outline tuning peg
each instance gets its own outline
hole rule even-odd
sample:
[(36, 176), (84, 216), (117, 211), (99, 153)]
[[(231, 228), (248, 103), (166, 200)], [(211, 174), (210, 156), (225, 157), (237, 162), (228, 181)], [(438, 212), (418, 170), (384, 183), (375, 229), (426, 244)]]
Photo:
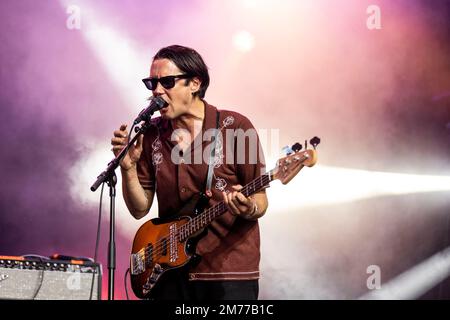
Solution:
[(297, 142), (298, 143), (296, 143), (290, 148), (295, 152), (297, 152), (301, 150), (302, 149), (302, 145), (301, 144)]
[(292, 147), (286, 146), (282, 148), (282, 152), (286, 154), (287, 155), (289, 155), (293, 153), (294, 151), (290, 148)]
[(317, 145), (320, 144), (320, 140), (321, 141), (319, 137), (316, 136), (314, 137), (310, 140), (310, 144), (313, 145), (314, 149), (316, 149)]

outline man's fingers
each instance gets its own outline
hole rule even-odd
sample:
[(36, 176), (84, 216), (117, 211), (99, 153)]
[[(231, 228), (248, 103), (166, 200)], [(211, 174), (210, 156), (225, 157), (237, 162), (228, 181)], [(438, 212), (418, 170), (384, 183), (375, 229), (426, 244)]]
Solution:
[(239, 191), (243, 188), (242, 185), (238, 184), (239, 185), (233, 185), (232, 187), (234, 190)]
[(239, 205), (239, 203), (237, 199), (236, 200), (237, 192), (238, 191), (232, 191), (234, 192), (230, 193), (231, 197), (230, 199), (233, 204), (237, 206)]
[(113, 146), (111, 149), (111, 150), (116, 156), (122, 151), (124, 147), (122, 146)]
[(242, 204), (247, 205), (249, 203), (249, 199), (246, 197), (241, 193), (237, 193), (236, 196), (237, 200)]
[(127, 125), (126, 124), (122, 124), (119, 129), (120, 130), (115, 130), (113, 134), (114, 134), (115, 137), (119, 137), (126, 138), (128, 134), (127, 130), (126, 129)]
[(125, 147), (118, 145), (114, 146), (113, 146), (111, 150), (114, 151), (119, 151), (123, 149)]
[[(233, 215), (239, 215), (244, 212), (248, 212), (250, 205), (253, 202), (248, 198), (246, 197), (241, 193), (237, 191), (233, 191), (228, 193), (222, 192), (225, 204), (226, 204), (230, 211)], [(240, 189), (243, 187), (239, 186), (233, 186), (233, 189)]]
[(239, 210), (233, 201), (233, 195), (234, 194), (230, 193), (226, 196), (228, 196), (228, 206), (231, 210), (231, 213), (235, 215), (238, 215), (240, 211)]
[(128, 133), (126, 132), (128, 131), (115, 130), (117, 131), (113, 131), (115, 132), (113, 133), (115, 137), (126, 138)]
[(229, 203), (227, 193), (223, 192), (222, 191), (223, 198), (226, 205), (228, 206), (228, 201)]
[(122, 146), (126, 144), (126, 140), (123, 138), (115, 137), (111, 139), (111, 144), (114, 145), (120, 145)]

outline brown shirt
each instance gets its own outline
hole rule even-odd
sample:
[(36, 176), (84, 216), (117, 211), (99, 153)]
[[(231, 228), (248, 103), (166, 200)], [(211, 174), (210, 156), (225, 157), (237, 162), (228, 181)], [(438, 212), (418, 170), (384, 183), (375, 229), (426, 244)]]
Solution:
[[(156, 190), (159, 208), (159, 214), (161, 218), (174, 216), (192, 196), (205, 191), (212, 134), (205, 135), (209, 129), (215, 129), (217, 108), (205, 102), (205, 113), (202, 130), (188, 149), (180, 153), (176, 141), (171, 141), (174, 130), (170, 121), (159, 117), (152, 120), (152, 125), (145, 134), (142, 154), (137, 167), (139, 180), (144, 189)], [(249, 221), (226, 212), (209, 225), (207, 235), (198, 242), (197, 251), (202, 257), (200, 263), (191, 269), (189, 276), (191, 280), (220, 280), (259, 279), (260, 245), (259, 225), (257, 221)], [(236, 112), (220, 110), (219, 127), (222, 138), (217, 140), (211, 190), (213, 195), (208, 205), (213, 206), (223, 200), (222, 191), (229, 192), (233, 191), (232, 186), (239, 184), (243, 186), (264, 173), (264, 158), (257, 134), (249, 119)], [(245, 139), (244, 148), (234, 134), (237, 129), (243, 129), (239, 133), (255, 134), (256, 139)], [(176, 156), (183, 154), (183, 160)]]

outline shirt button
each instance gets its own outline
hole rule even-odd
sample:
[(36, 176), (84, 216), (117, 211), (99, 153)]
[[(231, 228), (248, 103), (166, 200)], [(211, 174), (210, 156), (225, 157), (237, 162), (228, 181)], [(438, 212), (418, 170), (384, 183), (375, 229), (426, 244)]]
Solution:
[(181, 189), (181, 193), (182, 191), (183, 193), (187, 191), (188, 190), (184, 187), (182, 187)]

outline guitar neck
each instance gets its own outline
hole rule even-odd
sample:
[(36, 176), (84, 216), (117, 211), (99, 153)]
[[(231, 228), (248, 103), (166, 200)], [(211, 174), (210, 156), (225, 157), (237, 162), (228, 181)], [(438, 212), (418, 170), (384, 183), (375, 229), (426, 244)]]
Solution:
[[(181, 227), (180, 232), (180, 239), (184, 240), (196, 233), (207, 226), (214, 220), (226, 212), (228, 208), (222, 200), (221, 202), (212, 207), (207, 209), (203, 212), (195, 217), (187, 223)], [(273, 179), (272, 171), (271, 171), (255, 179), (243, 187), (240, 192), (247, 197), (256, 193), (268, 186)]]

